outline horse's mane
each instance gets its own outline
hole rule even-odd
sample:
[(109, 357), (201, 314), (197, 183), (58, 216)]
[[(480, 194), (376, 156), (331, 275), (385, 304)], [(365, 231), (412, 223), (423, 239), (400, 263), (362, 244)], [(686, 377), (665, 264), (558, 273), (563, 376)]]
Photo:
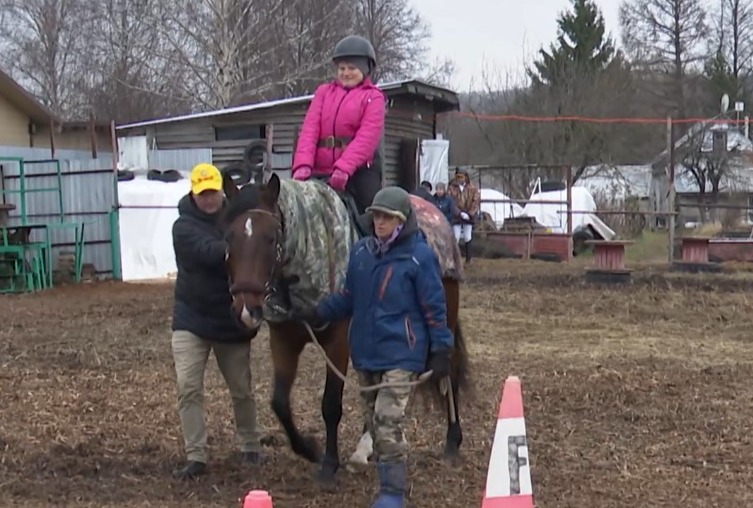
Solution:
[(239, 189), (238, 193), (229, 200), (222, 217), (222, 224), (229, 225), (238, 217), (244, 214), (250, 210), (259, 207), (262, 201), (262, 186), (257, 184), (247, 184)]

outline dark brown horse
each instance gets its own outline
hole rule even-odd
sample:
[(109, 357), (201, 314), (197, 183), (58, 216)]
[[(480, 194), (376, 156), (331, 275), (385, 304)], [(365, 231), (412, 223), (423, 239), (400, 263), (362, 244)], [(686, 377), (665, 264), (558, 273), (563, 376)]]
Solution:
[[(266, 184), (250, 183), (239, 188), (227, 174), (224, 189), (229, 201), (224, 219), (228, 250), (227, 263), (233, 297), (233, 311), (241, 325), (255, 334), (266, 319), (269, 327), (269, 338), (274, 370), (274, 384), (271, 406), (284, 429), (294, 452), (312, 462), (322, 462), (317, 478), (324, 484), (333, 482), (340, 464), (338, 446), (338, 429), (342, 414), (343, 381), (328, 367), (321, 407), (326, 429), (326, 444), (323, 458), (316, 438), (302, 435), (294, 421), (290, 403), (291, 390), (295, 381), (301, 353), (311, 338), (304, 324), (291, 318), (270, 318), (268, 304), (275, 291), (295, 278), (328, 271), (329, 288), (325, 288), (324, 294), (335, 290), (334, 267), (346, 265), (350, 248), (357, 239), (347, 209), (338, 195), (322, 182), (282, 181), (274, 174)], [(456, 456), (463, 439), (458, 409), (459, 390), (465, 383), (468, 365), (466, 348), (459, 321), (459, 284), (461, 265), (460, 255), (449, 225), (436, 208), (419, 198), (413, 197), (414, 209), (424, 232), (429, 226), (435, 233), (443, 228), (450, 241), (443, 243), (445, 249), (438, 249), (436, 241), (432, 244), (440, 259), (448, 260), (459, 270), (455, 277), (448, 275), (443, 278), (447, 302), (447, 320), (455, 339), (451, 379), (453, 412), (446, 403), (448, 418), (445, 452), (450, 457)], [(331, 323), (325, 329), (315, 332), (317, 340), (338, 370), (346, 375), (349, 362), (349, 320)], [(293, 300), (298, 297), (293, 283), (289, 290)], [(319, 257), (307, 257), (317, 248), (322, 249)], [(296, 265), (299, 273), (288, 273)], [(425, 382), (423, 388), (437, 385)]]

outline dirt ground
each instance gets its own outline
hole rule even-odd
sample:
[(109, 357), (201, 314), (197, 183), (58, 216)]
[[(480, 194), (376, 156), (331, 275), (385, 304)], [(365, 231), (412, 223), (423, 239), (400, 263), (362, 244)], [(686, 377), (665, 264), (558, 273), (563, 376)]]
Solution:
[[(475, 392), (460, 403), (465, 435), (462, 463), (452, 466), (441, 460), (445, 416), (414, 406), (407, 434), (412, 446), (412, 507), (480, 507), (502, 382), (511, 373), (522, 378), (536, 501), (539, 507), (733, 507), (753, 505), (753, 440), (750, 433), (753, 411), (751, 327), (753, 274), (677, 275), (646, 267), (636, 272), (632, 286), (594, 287), (583, 282), (582, 267), (533, 262), (474, 261), (463, 291), (462, 317), (471, 353)], [(56, 289), (43, 294), (0, 298), (0, 506), (18, 506), (231, 508), (249, 488), (271, 490), (277, 508), (369, 507), (376, 481), (374, 472), (340, 472), (338, 492), (322, 492), (313, 481), (314, 467), (293, 455), (269, 407), (270, 365), (266, 336), (255, 339), (253, 361), (268, 463), (259, 470), (244, 470), (235, 464), (235, 443), (229, 398), (213, 361), (206, 382), (211, 442), (211, 474), (194, 483), (171, 480), (169, 471), (182, 460), (182, 440), (177, 420), (174, 372), (168, 343), (173, 286), (105, 283)], [(319, 407), (325, 363), (312, 348), (304, 354), (293, 404), (300, 427), (324, 439)], [(354, 450), (361, 424), (355, 390), (347, 388), (341, 447), (343, 461)]]

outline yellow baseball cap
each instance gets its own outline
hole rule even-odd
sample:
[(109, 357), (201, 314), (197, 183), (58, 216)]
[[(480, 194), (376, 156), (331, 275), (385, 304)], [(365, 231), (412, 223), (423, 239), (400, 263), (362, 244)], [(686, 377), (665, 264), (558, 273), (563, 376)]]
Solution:
[(194, 167), (191, 173), (191, 189), (193, 194), (199, 194), (207, 190), (212, 190), (217, 191), (222, 190), (223, 186), (222, 175), (216, 166), (206, 163), (200, 163)]

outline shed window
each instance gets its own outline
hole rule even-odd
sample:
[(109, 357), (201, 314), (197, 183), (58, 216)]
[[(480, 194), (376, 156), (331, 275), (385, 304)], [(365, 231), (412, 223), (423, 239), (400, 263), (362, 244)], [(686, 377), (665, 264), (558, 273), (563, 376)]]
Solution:
[(253, 139), (264, 139), (266, 135), (266, 125), (241, 125), (219, 126), (215, 126), (215, 141), (231, 141)]

